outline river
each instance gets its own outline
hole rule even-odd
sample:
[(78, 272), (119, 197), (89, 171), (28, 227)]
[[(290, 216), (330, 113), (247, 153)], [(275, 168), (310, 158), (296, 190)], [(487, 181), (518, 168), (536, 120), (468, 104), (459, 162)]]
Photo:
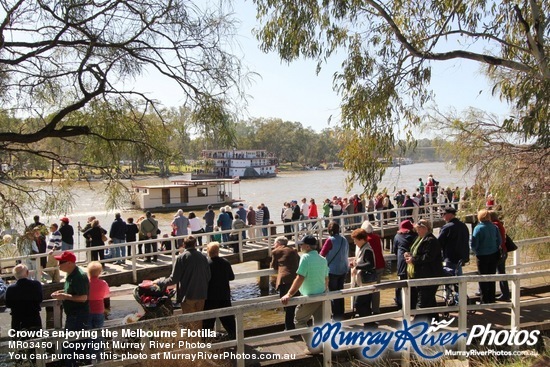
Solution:
[[(242, 199), (246, 206), (251, 205), (255, 207), (262, 202), (270, 209), (272, 219), (276, 224), (280, 222), (280, 211), (285, 201), (314, 198), (319, 205), (326, 198), (331, 198), (335, 195), (342, 196), (363, 192), (359, 185), (354, 186), (350, 193), (346, 193), (345, 186), (346, 172), (337, 168), (332, 170), (282, 172), (276, 178), (260, 179), (248, 179), (232, 186), (234, 199)], [(378, 188), (387, 188), (390, 195), (403, 188), (410, 192), (414, 192), (418, 183), (418, 178), (423, 178), (424, 182), (429, 174), (433, 174), (435, 179), (439, 181), (442, 187), (469, 187), (474, 183), (474, 177), (461, 172), (450, 170), (446, 163), (436, 162), (429, 162), (388, 168)], [(72, 213), (66, 213), (74, 227), (80, 222), (84, 225), (87, 218), (92, 215), (97, 217), (102, 225), (108, 229), (114, 218), (114, 211), (107, 211), (104, 205), (105, 199), (103, 182), (94, 182), (90, 185), (84, 182), (77, 184), (73, 192), (76, 204)], [(175, 212), (173, 213), (155, 213), (156, 217), (159, 221), (159, 226), (163, 233), (171, 231), (169, 225)], [(137, 211), (120, 209), (124, 218), (132, 217), (136, 219), (144, 213)], [(169, 183), (169, 180), (155, 179), (139, 180), (139, 184), (156, 183)], [(58, 222), (59, 217), (45, 217), (41, 216), (42, 222), (49, 223), (53, 221)], [(202, 218), (202, 211), (196, 211), (197, 217)], [(80, 238), (76, 247), (83, 246), (83, 242)], [(126, 181), (127, 186), (131, 186), (131, 181)]]

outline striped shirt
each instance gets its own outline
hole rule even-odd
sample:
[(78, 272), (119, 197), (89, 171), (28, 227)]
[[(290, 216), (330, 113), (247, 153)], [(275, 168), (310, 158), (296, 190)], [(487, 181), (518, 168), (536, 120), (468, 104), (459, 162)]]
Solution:
[(47, 247), (50, 250), (57, 250), (61, 248), (62, 237), (60, 232), (58, 230), (56, 231), (51, 233), (49, 239), (49, 241)]

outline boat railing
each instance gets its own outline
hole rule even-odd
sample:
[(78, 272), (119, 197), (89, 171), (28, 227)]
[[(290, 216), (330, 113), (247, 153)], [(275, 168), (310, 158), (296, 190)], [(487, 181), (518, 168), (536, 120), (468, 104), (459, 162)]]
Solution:
[[(327, 292), (320, 295), (293, 297), (287, 305), (292, 306), (322, 302), (323, 318), (328, 323), (331, 319), (331, 300), (346, 297), (354, 297), (390, 289), (401, 288), (403, 303), (402, 309), (365, 317), (359, 317), (341, 321), (342, 327), (352, 327), (374, 322), (393, 318), (410, 321), (414, 315), (437, 313), (455, 313), (458, 320), (457, 334), (467, 333), (469, 312), (490, 309), (510, 309), (510, 331), (519, 328), (521, 307), (548, 304), (550, 297), (541, 295), (536, 298), (520, 300), (521, 281), (531, 280), (536, 278), (543, 279), (550, 276), (550, 259), (543, 262), (537, 261), (530, 264), (523, 264), (523, 269), (542, 266), (545, 270), (531, 270), (521, 273), (515, 268), (513, 274), (483, 275), (466, 275), (455, 277), (427, 278), (384, 282), (377, 284), (360, 287), (351, 287), (338, 291)], [(211, 344), (208, 350), (214, 351), (226, 348), (235, 348), (235, 355), (245, 355), (245, 345), (256, 342), (268, 343), (272, 341), (280, 342), (281, 338), (311, 333), (310, 328), (304, 328), (244, 337), (246, 314), (256, 314), (260, 311), (280, 309), (281, 303), (277, 296), (255, 298), (252, 302), (221, 309), (177, 315), (129, 324), (106, 327), (103, 335), (122, 335), (122, 330), (164, 330), (174, 327), (178, 330), (192, 322), (231, 315), (235, 315), (237, 332), (236, 339)], [(452, 307), (446, 305), (428, 308), (410, 309), (411, 288), (430, 285), (458, 284), (458, 294), (467, 294), (469, 284), (481, 282), (497, 282), (500, 281), (511, 281), (511, 301), (486, 304), (468, 304), (467, 297), (459, 297), (458, 305)], [(524, 247), (528, 245), (548, 245), (550, 237), (543, 237), (517, 241), (518, 249), (514, 254), (514, 266)], [(332, 355), (331, 339), (327, 337), (321, 345), (323, 356), (323, 366), (330, 366)], [(408, 367), (411, 363), (412, 345), (401, 349), (401, 366)], [(147, 347), (140, 352), (149, 355), (153, 353), (149, 346), (150, 336), (138, 337)], [(466, 358), (466, 342), (463, 337), (456, 342), (458, 351)], [(104, 366), (120, 365), (120, 360), (103, 361)], [(245, 367), (245, 359), (238, 357), (235, 364), (239, 367)], [(342, 350), (358, 348), (357, 345), (342, 345), (337, 349)], [(171, 353), (194, 353), (185, 349), (173, 349)], [(36, 360), (38, 366), (45, 366), (46, 360)], [(56, 338), (44, 338), (36, 341), (52, 341)], [(37, 348), (36, 353), (45, 353), (44, 349)], [(261, 274), (272, 274), (266, 270)]]

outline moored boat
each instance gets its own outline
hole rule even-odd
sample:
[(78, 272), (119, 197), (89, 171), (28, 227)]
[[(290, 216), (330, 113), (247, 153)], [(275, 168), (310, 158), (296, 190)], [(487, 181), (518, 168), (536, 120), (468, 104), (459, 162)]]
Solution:
[(214, 178), (210, 179), (194, 179), (172, 178), (170, 184), (158, 185), (134, 185), (133, 188), (132, 208), (136, 209), (162, 211), (167, 211), (177, 209), (191, 210), (192, 209), (204, 209), (209, 205), (216, 207), (220, 207), (226, 205), (230, 205), (237, 200), (233, 200), (232, 185), (239, 182), (233, 179)]

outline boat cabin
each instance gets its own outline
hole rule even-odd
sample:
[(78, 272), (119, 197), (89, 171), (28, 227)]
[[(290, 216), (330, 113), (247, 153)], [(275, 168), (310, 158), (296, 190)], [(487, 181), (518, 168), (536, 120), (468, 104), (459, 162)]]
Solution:
[(231, 179), (204, 179), (200, 180), (182, 179), (176, 179), (165, 185), (151, 185), (133, 186), (133, 200), (132, 204), (135, 209), (149, 210), (153, 209), (157, 211), (161, 210), (186, 209), (205, 209), (208, 205), (219, 206), (227, 205), (233, 203), (232, 192), (232, 185), (235, 180)]

